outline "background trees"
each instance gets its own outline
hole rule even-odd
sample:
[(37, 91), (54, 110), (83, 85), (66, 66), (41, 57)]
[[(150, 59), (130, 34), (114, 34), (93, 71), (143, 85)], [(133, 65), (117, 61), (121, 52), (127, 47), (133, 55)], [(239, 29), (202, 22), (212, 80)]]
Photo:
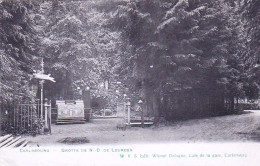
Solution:
[[(240, 32), (247, 33), (243, 26), (244, 19), (241, 5), (246, 5), (253, 3), (248, 1), (241, 2), (237, 1), (193, 1), (189, 0), (163, 1), (139, 1), (137, 0), (118, 5), (116, 13), (117, 18), (114, 24), (116, 28), (122, 31), (128, 39), (127, 42), (131, 43), (131, 52), (126, 60), (131, 61), (133, 66), (131, 71), (133, 76), (136, 80), (137, 87), (140, 86), (144, 95), (141, 97), (146, 100), (146, 104), (149, 111), (154, 110), (160, 110), (159, 113), (170, 119), (182, 116), (189, 117), (230, 113), (234, 111), (235, 103), (235, 98), (243, 97), (256, 98), (259, 93), (259, 88), (254, 77), (256, 73), (252, 75), (248, 73), (250, 68), (256, 64), (254, 56), (250, 54), (246, 48), (248, 38)], [(247, 54), (252, 64), (246, 63), (243, 59)]]
[(145, 102), (147, 113), (154, 114), (158, 117), (163, 116), (169, 119), (184, 117), (189, 117), (224, 114), (233, 112), (235, 108), (235, 102), (240, 98), (256, 99), (259, 93), (259, 0), (216, 1), (210, 0), (157, 0), (151, 1), (145, 0), (117, 1), (42, 1), (20, 1), (2, 1), (0, 8), (1, 25), (0, 30), (1, 44), (0, 48), (1, 86), (1, 99), (10, 101), (19, 96), (28, 96), (28, 87), (31, 82), (29, 75), (33, 69), (39, 69), (40, 58), (44, 58), (45, 64), (45, 71), (55, 77), (57, 83), (45, 83), (46, 97), (56, 99), (61, 97), (67, 99), (77, 98), (81, 91), (90, 86), (93, 97), (103, 97), (112, 106), (118, 93), (119, 85), (113, 85), (114, 82), (122, 82), (120, 93), (128, 93), (134, 102), (142, 98)]
[(91, 91), (95, 96), (112, 97), (99, 86), (104, 87), (104, 83), (112, 80), (115, 74), (114, 71), (114, 67), (119, 63), (118, 55), (120, 54), (121, 46), (120, 33), (118, 32), (109, 31), (106, 27), (110, 16), (99, 8), (102, 2), (83, 2), (59, 1), (55, 2), (47, 1), (39, 5), (40, 9), (38, 12), (39, 17), (38, 24), (42, 27), (41, 42), (41, 52), (46, 62), (46, 71), (52, 74), (58, 82), (54, 84), (50, 83), (46, 84), (47, 91), (46, 95), (52, 98), (76, 99), (83, 89), (83, 92), (87, 87), (91, 87)]
[(39, 54), (37, 45), (39, 42), (37, 36), (38, 30), (34, 20), (34, 6), (35, 4), (29, 1), (4, 1), (0, 3), (0, 43), (1, 41), (0, 50), (0, 99), (1, 97), (0, 103), (25, 98), (29, 98), (30, 96), (28, 88), (29, 82), (28, 83), (29, 78), (28, 75), (37, 64), (37, 59)]

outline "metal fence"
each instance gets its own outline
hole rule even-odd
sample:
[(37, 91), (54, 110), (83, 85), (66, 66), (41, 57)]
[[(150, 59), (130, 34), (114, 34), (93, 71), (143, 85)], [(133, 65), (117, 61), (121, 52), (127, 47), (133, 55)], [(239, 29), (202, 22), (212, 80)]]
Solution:
[(26, 103), (28, 104), (19, 104), (14, 108), (13, 113), (13, 122), (12, 127), (15, 133), (35, 133), (39, 132), (37, 128), (43, 124), (40, 123), (42, 123), (40, 119), (40, 104), (36, 103), (38, 104)]
[(41, 105), (38, 101), (38, 103), (31, 103), (27, 102), (29, 103), (14, 103), (10, 105), (1, 106), (0, 110), (2, 114), (1, 118), (2, 124), (1, 123), (1, 128), (4, 133), (10, 133), (18, 135), (21, 134), (33, 134), (31, 135), (42, 133), (42, 132), (44, 125), (50, 130), (50, 126), (46, 125), (45, 121), (49, 121), (47, 120), (50, 119), (50, 114), (48, 113), (51, 107), (52, 106), (45, 103), (42, 111), (41, 109)]

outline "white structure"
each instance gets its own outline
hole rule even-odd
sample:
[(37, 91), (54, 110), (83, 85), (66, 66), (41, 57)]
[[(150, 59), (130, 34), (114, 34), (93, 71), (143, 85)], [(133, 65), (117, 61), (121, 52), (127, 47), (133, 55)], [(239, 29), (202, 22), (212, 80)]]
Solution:
[(50, 74), (46, 75), (47, 74), (38, 73), (34, 73), (33, 76), (34, 78), (42, 80), (48, 80), (54, 82), (56, 82), (53, 77), (50, 76)]
[(84, 114), (84, 104), (83, 100), (58, 100), (56, 101), (57, 109), (57, 119), (56, 123), (85, 123)]

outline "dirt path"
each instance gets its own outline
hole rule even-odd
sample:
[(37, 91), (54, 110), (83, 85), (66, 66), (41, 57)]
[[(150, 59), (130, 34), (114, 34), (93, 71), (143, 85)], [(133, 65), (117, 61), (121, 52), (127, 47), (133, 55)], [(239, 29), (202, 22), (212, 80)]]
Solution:
[(172, 124), (157, 127), (141, 128), (134, 127), (125, 131), (119, 130), (116, 127), (118, 119), (97, 119), (93, 120), (89, 123), (83, 124), (59, 125), (52, 125), (52, 135), (40, 135), (36, 137), (27, 137), (27, 140), (31, 141), (40, 145), (62, 145), (58, 141), (63, 138), (70, 137), (87, 137), (91, 144), (106, 144), (125, 143), (123, 144), (132, 143), (140, 143), (144, 142), (148, 143), (153, 142), (153, 143), (166, 142), (216, 142), (241, 142), (260, 141), (260, 134), (259, 130), (260, 126), (260, 111), (247, 111), (247, 114), (236, 115), (232, 115), (200, 119), (196, 119), (172, 123)]

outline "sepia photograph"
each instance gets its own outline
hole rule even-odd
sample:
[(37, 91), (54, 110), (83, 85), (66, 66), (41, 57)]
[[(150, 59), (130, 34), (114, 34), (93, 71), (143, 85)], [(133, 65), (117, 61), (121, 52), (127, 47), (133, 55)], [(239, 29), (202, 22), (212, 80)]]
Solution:
[(129, 165), (199, 165), (258, 165), (260, 161), (259, 155), (260, 141), (260, 0), (0, 0), (0, 166), (38, 166)]

